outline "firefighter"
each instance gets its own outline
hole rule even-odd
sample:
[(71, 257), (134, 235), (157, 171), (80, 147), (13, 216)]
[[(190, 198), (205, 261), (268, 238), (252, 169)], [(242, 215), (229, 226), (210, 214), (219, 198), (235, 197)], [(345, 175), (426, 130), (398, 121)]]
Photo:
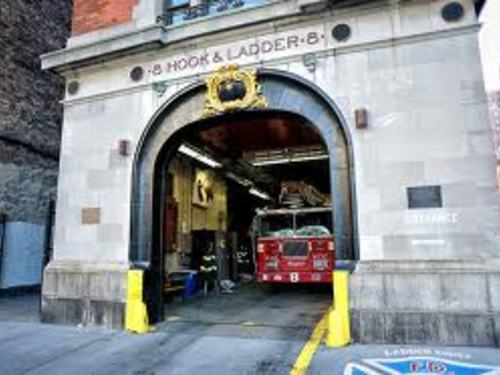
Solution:
[(202, 263), (200, 267), (200, 273), (202, 277), (204, 286), (203, 291), (204, 289), (204, 295), (206, 299), (208, 292), (209, 284), (213, 284), (217, 292), (218, 292), (217, 278), (218, 276), (217, 260), (216, 256), (213, 251), (213, 248), (211, 247), (207, 254), (202, 257)]
[(241, 244), (237, 252), (238, 273), (251, 273), (251, 264), (250, 253), (246, 247), (242, 245)]

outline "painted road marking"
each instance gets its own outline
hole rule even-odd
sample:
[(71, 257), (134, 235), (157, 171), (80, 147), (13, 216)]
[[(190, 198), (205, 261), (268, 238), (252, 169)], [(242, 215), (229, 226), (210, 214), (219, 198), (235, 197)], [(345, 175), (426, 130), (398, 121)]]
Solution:
[(309, 339), (304, 346), (299, 354), (291, 371), (290, 370), (290, 375), (302, 375), (306, 374), (313, 357), (327, 331), (328, 325), (328, 318), (330, 310), (327, 311), (320, 320), (315, 327)]
[(420, 375), (438, 374), (443, 375), (500, 375), (500, 368), (495, 366), (474, 364), (433, 357), (416, 357), (409, 357), (389, 359), (362, 359), (363, 364), (357, 363), (349, 363), (345, 368), (343, 375), (407, 375), (411, 374)]
[(500, 374), (500, 368), (495, 366), (474, 364), (467, 363), (440, 358), (432, 357), (405, 357), (407, 358), (384, 359), (365, 359), (364, 362), (390, 375), (413, 374), (431, 374), (454, 375), (496, 375)]
[(380, 373), (364, 366), (359, 364), (353, 363), (349, 363), (346, 367), (344, 371), (344, 375), (381, 375)]

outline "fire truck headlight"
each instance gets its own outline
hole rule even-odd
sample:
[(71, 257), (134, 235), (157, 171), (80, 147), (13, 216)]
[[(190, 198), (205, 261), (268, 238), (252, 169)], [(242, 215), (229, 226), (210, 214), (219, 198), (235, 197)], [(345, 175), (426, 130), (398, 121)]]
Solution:
[(264, 253), (265, 249), (264, 244), (260, 243), (259, 243), (257, 248), (257, 252), (260, 253)]
[(326, 259), (314, 259), (313, 262), (313, 268), (318, 269), (326, 269), (328, 266), (328, 260)]
[(328, 250), (330, 251), (334, 251), (334, 242), (332, 241), (328, 241)]
[(265, 262), (265, 267), (268, 269), (278, 269), (278, 261), (275, 259), (270, 259)]

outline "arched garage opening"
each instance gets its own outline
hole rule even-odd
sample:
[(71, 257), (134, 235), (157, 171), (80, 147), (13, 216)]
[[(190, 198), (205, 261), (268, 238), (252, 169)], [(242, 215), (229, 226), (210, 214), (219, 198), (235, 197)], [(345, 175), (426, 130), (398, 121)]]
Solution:
[[(220, 153), (225, 146), (227, 153), (222, 157), (233, 161), (225, 164), (234, 164), (235, 149), (242, 151), (237, 157), (241, 159), (250, 155), (254, 157), (263, 156), (246, 144), (252, 143), (244, 133), (253, 126), (256, 133), (269, 131), (269, 127), (278, 133), (286, 131), (299, 140), (296, 144), (280, 145), (285, 147), (276, 147), (276, 133), (268, 151), (311, 148), (320, 146), (326, 157), (316, 170), (304, 168), (288, 168), (280, 182), (286, 179), (312, 179), (315, 184), (327, 186), (331, 199), (332, 231), (334, 235), (337, 260), (356, 259), (355, 225), (353, 203), (353, 182), (350, 145), (344, 122), (334, 104), (317, 88), (295, 76), (277, 71), (261, 70), (257, 76), (268, 105), (264, 110), (249, 110), (203, 119), (205, 87), (203, 83), (194, 84), (176, 95), (164, 105), (150, 123), (139, 144), (134, 164), (132, 203), (130, 260), (135, 265), (146, 269), (146, 298), (150, 317), (153, 322), (163, 319), (163, 290), (166, 258), (165, 251), (172, 239), (171, 225), (175, 220), (168, 216), (168, 196), (172, 194), (172, 163), (178, 160), (179, 150), (187, 148), (204, 151), (208, 154)], [(228, 178), (228, 173), (240, 180), (249, 181), (247, 171), (225, 169), (224, 174)], [(248, 198), (248, 204), (240, 210), (246, 214), (264, 202)], [(217, 219), (220, 229), (227, 228), (228, 212), (220, 214)], [(232, 136), (226, 131), (230, 127), (244, 131)], [(267, 175), (276, 176), (282, 168), (276, 168)], [(239, 139), (241, 144), (231, 148), (227, 145)], [(261, 185), (262, 181), (251, 180), (252, 186)], [(254, 166), (261, 171), (263, 166), (254, 161)], [(262, 145), (270, 139), (263, 134)], [(192, 194), (192, 188), (188, 188), (188, 194)], [(237, 198), (232, 201), (243, 201)]]

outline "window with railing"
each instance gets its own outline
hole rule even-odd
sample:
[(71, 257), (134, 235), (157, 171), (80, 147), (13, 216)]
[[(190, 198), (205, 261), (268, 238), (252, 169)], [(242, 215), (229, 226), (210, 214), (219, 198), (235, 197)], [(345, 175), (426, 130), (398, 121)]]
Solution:
[(165, 11), (163, 15), (159, 19), (165, 24), (177, 24), (197, 18), (220, 13), (235, 9), (246, 7), (250, 7), (264, 4), (266, 0), (201, 0), (195, 1), (191, 0), (166, 0)]

